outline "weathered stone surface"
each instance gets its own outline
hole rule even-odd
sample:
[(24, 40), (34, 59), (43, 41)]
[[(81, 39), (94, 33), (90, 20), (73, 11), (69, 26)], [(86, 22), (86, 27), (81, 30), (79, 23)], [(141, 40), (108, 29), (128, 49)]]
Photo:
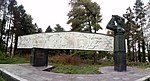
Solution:
[(20, 36), (18, 39), (18, 48), (30, 48), (30, 49), (34, 47), (38, 48), (55, 49), (71, 49), (86, 50), (90, 50), (107, 51), (113, 51), (113, 46), (114, 42), (112, 41), (114, 41), (113, 37), (108, 36), (100, 34), (81, 33), (77, 32), (60, 32), (56, 33), (44, 33), (29, 35), (24, 36)]

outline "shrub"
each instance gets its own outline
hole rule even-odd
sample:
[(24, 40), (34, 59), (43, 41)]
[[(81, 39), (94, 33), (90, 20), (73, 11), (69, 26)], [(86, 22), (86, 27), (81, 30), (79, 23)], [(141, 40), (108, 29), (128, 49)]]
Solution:
[(50, 57), (49, 56), (49, 61), (55, 63), (60, 63), (67, 64), (71, 64), (75, 65), (81, 63), (81, 59), (79, 57), (71, 55), (67, 55), (63, 54), (65, 55), (58, 55)]
[(9, 56), (5, 54), (0, 51), (0, 59), (3, 60), (7, 58)]
[(93, 59), (93, 54), (96, 52), (94, 51), (81, 51), (77, 50), (79, 51), (75, 50), (73, 54), (78, 56), (82, 59), (84, 60), (87, 59)]

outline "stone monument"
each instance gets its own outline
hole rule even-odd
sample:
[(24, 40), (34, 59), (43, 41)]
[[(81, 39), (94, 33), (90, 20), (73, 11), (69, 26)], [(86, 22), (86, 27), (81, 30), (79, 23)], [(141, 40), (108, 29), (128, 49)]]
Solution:
[(32, 66), (47, 66), (48, 64), (48, 53), (47, 49), (37, 48), (32, 48), (31, 53), (30, 62)]
[(124, 35), (125, 31), (123, 27), (124, 27), (125, 20), (123, 20), (125, 19), (117, 15), (112, 15), (112, 17), (108, 24), (107, 23), (107, 27), (106, 28), (111, 30), (114, 31), (114, 70), (116, 71), (123, 72), (121, 71), (126, 71), (126, 54), (125, 43), (125, 39)]

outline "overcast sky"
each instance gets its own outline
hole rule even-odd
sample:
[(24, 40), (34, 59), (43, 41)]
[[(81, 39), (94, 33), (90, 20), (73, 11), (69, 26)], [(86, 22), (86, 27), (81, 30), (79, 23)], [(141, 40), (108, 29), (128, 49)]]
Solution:
[[(67, 15), (70, 10), (69, 1), (70, 0), (17, 0), (17, 1), (20, 6), (21, 3), (24, 7), (28, 15), (29, 13), (33, 18), (33, 22), (36, 23), (37, 23), (38, 27), (43, 29), (43, 31), (50, 25), (52, 28), (55, 27), (56, 24), (59, 24), (67, 30), (70, 30), (70, 25), (66, 24), (67, 20), (68, 20), (68, 16)], [(105, 29), (107, 24), (111, 18), (111, 15), (118, 15), (122, 16), (126, 11), (126, 10), (130, 5), (132, 8), (136, 0), (91, 0), (97, 2), (100, 6), (101, 7), (101, 11), (103, 18), (101, 25), (103, 27), (103, 31), (100, 31), (100, 33), (105, 33), (106, 29)], [(144, 3), (147, 4), (147, 2), (150, 0), (143, 0)]]

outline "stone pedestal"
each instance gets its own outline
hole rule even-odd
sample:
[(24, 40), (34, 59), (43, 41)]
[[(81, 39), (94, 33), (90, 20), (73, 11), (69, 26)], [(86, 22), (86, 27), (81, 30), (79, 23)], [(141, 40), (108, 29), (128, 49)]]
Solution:
[(117, 33), (114, 37), (114, 70), (117, 71), (121, 72), (122, 71), (126, 71), (126, 54), (125, 50), (126, 52), (125, 45), (125, 39), (123, 33)]
[(48, 64), (48, 54), (46, 49), (38, 48), (33, 48), (31, 52), (30, 62), (32, 66), (47, 66)]

